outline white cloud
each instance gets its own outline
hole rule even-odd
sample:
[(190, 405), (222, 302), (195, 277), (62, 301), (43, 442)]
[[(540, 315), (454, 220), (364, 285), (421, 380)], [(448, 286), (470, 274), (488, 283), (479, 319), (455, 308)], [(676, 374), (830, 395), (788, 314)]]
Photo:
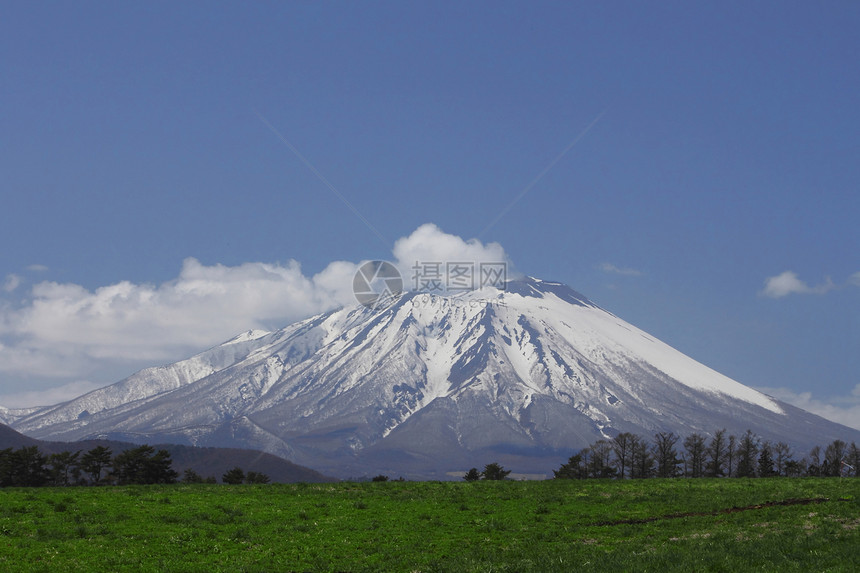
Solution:
[(780, 298), (792, 294), (825, 294), (836, 287), (828, 277), (825, 282), (816, 286), (810, 286), (806, 283), (798, 278), (797, 274), (791, 271), (785, 271), (779, 275), (766, 279), (764, 288), (761, 292), (762, 295), (772, 298)]
[(11, 274), (6, 277), (2, 288), (5, 292), (10, 293), (19, 287), (21, 283), (21, 277), (15, 274)]
[(45, 364), (32, 364), (43, 357), (63, 354), (94, 359), (123, 360), (158, 360), (173, 357), (177, 348), (197, 348), (216, 343), (246, 329), (278, 326), (344, 304), (343, 293), (330, 290), (325, 280), (320, 284), (302, 274), (299, 264), (294, 261), (285, 264), (247, 263), (233, 267), (219, 265), (207, 266), (190, 257), (185, 260), (178, 278), (160, 285), (136, 284), (125, 281), (90, 291), (78, 285), (45, 281), (32, 286), (30, 304), (18, 310), (7, 311), (0, 322), (0, 333), (18, 340), (18, 344), (0, 353), (0, 370), (29, 371), (34, 368), (46, 373)]
[(445, 263), (463, 263), (474, 264), (476, 269), (482, 263), (504, 263), (507, 267), (507, 278), (517, 276), (512, 265), (501, 245), (495, 242), (484, 244), (476, 239), (465, 240), (458, 236), (445, 233), (433, 224), (423, 224), (410, 235), (397, 240), (393, 249), (396, 264), (404, 280), (404, 289), (414, 287), (416, 271), (412, 269), (417, 263), (421, 265), (441, 262), (443, 271)]
[(613, 264), (608, 262), (604, 262), (597, 267), (604, 272), (612, 274), (627, 276), (641, 276), (643, 273), (640, 271), (630, 268), (626, 268), (618, 267)]
[(773, 397), (820, 416), (832, 421), (860, 430), (860, 384), (857, 384), (849, 395), (832, 397), (827, 399), (815, 398), (811, 392), (798, 392), (785, 388), (757, 388), (761, 391)]
[(38, 344), (38, 342), (14, 340), (0, 345), (0, 374), (22, 375), (28, 378), (36, 378), (40, 379), (49, 378), (67, 378), (71, 376), (79, 376), (91, 370), (92, 358), (87, 356), (77, 347), (52, 347)]
[(855, 273), (849, 277), (849, 284), (851, 284), (855, 286), (860, 286), (860, 272), (856, 272), (858, 273)]
[[(176, 278), (158, 285), (124, 281), (91, 290), (75, 284), (45, 281), (34, 284), (20, 304), (0, 306), (0, 373), (10, 377), (67, 380), (84, 377), (99, 380), (125, 366), (134, 368), (177, 360), (250, 329), (274, 329), (327, 310), (356, 303), (351, 285), (358, 264), (337, 260), (312, 277), (305, 276), (296, 260), (283, 264), (251, 262), (235, 266), (205, 265), (193, 258), (187, 258)], [(412, 265), (417, 261), (453, 261), (496, 262), (509, 260), (498, 243), (484, 244), (442, 232), (437, 226), (428, 224), (396, 242), (392, 254), (408, 285)], [(6, 386), (6, 395), (19, 395)]]
[(34, 272), (45, 272), (49, 270), (47, 266), (39, 264), (32, 264), (25, 268), (28, 270)]
[(353, 279), (359, 264), (345, 261), (337, 261), (330, 264), (320, 272), (313, 276), (312, 281), (316, 288), (326, 293), (326, 300), (330, 300), (333, 306), (348, 306), (356, 303), (352, 288)]
[(10, 394), (0, 395), (0, 404), (7, 408), (21, 408), (46, 405), (51, 405), (70, 400), (103, 386), (89, 381), (76, 381), (43, 390), (31, 390)]

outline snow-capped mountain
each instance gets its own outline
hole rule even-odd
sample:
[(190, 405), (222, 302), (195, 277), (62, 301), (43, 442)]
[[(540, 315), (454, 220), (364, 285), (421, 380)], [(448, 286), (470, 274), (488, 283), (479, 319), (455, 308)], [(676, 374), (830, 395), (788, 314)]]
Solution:
[(16, 430), (40, 439), (63, 440), (103, 437), (141, 442), (173, 442), (212, 446), (243, 446), (265, 450), (332, 475), (349, 476), (383, 473), (416, 477), (439, 477), (496, 460), (525, 473), (548, 473), (574, 450), (626, 430), (649, 438), (659, 431), (710, 433), (724, 427), (737, 434), (749, 428), (764, 438), (789, 442), (801, 450), (837, 439), (860, 440), (860, 433), (787, 405), (717, 373), (599, 307), (563, 284), (529, 278), (507, 283), (504, 290), (490, 288), (448, 296), (408, 292), (382, 311), (357, 306), (316, 316), (274, 332), (251, 331), (189, 359), (171, 365), (146, 369), (120, 382), (59, 405), (5, 416)]

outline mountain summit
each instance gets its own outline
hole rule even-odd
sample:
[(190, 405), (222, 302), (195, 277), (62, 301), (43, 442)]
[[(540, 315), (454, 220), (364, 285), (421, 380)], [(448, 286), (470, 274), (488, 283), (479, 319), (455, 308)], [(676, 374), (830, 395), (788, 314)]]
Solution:
[(250, 331), (182, 362), (141, 371), (122, 381), (59, 405), (25, 412), (10, 422), (15, 429), (41, 439), (72, 440), (97, 437), (143, 442), (167, 442), (262, 449), (323, 472), (342, 477), (382, 473), (435, 479), (492, 461), (502, 461), (519, 472), (542, 474), (559, 465), (572, 451), (624, 431), (648, 437), (659, 431), (710, 433), (724, 427), (735, 434), (750, 429), (766, 439), (781, 440), (801, 449), (837, 439), (860, 439), (860, 432), (828, 421), (771, 398), (714, 371), (606, 311), (563, 284), (530, 278), (506, 283), (504, 290), (489, 288), (447, 296), (413, 292), (402, 295), (386, 309), (374, 310), (358, 305), (309, 318), (274, 332)]

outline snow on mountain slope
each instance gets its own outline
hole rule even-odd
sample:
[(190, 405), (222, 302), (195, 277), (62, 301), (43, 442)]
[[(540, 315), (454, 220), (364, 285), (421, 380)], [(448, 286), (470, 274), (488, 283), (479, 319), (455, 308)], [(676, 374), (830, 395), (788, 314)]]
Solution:
[[(542, 334), (552, 336), (558, 332), (564, 341), (598, 359), (606, 359), (606, 352), (611, 350), (619, 360), (625, 357), (648, 363), (675, 380), (692, 388), (725, 395), (757, 405), (776, 413), (783, 414), (783, 410), (773, 399), (749, 387), (743, 385), (707, 367), (633, 326), (594, 306), (586, 307), (579, 313), (575, 328), (563, 320), (566, 303), (555, 295), (539, 298), (540, 304), (533, 304), (532, 316), (540, 316), (540, 322), (548, 326)], [(558, 283), (548, 283), (554, 286), (563, 286)]]
[(32, 424), (55, 424), (83, 418), (133, 402), (146, 400), (165, 392), (176, 389), (201, 379), (233, 364), (248, 354), (258, 340), (268, 334), (262, 331), (248, 331), (220, 345), (188, 359), (166, 366), (147, 368), (118, 383), (92, 391), (78, 398), (55, 406), (38, 409), (28, 418)]
[(591, 303), (588, 299), (559, 283), (529, 279), (509, 282), (505, 290), (487, 289), (447, 297), (410, 292), (379, 313), (360, 306), (319, 315), (272, 333), (252, 331), (182, 362), (142, 371), (121, 382), (51, 408), (45, 408), (15, 420), (13, 427), (34, 437), (69, 440), (102, 435), (137, 441), (173, 441), (203, 445), (257, 447), (336, 475), (356, 475), (379, 471), (436, 477), (477, 456), (505, 454), (544, 468), (564, 453), (625, 430), (649, 436), (658, 431), (710, 432), (723, 427), (739, 433), (749, 428), (763, 436), (806, 445), (812, 440), (851, 439), (848, 429), (793, 408), (719, 374)]
[(42, 409), (38, 407), (18, 408), (7, 408), (3, 406), (0, 406), (0, 424), (10, 425), (17, 420), (30, 415)]

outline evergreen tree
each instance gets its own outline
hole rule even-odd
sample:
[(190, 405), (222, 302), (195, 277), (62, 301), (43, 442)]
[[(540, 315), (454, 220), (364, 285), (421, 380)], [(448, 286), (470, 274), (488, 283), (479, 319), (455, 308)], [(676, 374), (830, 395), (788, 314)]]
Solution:
[(166, 484), (175, 483), (178, 477), (178, 473), (172, 468), (172, 458), (167, 450), (162, 449), (157, 451), (154, 455), (149, 456), (145, 461), (145, 479), (144, 483), (151, 484)]
[(758, 462), (758, 477), (770, 477), (775, 475), (774, 466), (774, 462), (772, 452), (772, 447), (768, 441), (764, 441), (760, 447)]
[(183, 483), (191, 484), (195, 484), (204, 483), (204, 478), (193, 469), (189, 468), (184, 470), (182, 480)]
[(0, 450), (0, 487), (9, 487), (14, 485), (14, 466), (13, 462), (14, 460), (13, 449), (12, 447)]
[[(250, 484), (265, 484), (270, 482), (269, 476), (264, 473), (260, 472), (252, 471), (248, 471), (245, 477), (245, 483)], [(372, 481), (381, 481), (376, 479), (381, 476), (375, 476)], [(387, 476), (382, 476), (386, 479), (382, 481), (387, 481)]]
[(556, 479), (583, 479), (587, 476), (583, 461), (583, 457), (581, 452), (570, 457), (567, 463), (562, 465), (558, 470), (553, 470), (555, 480)]
[(225, 473), (222, 477), (222, 481), (226, 484), (237, 485), (243, 483), (245, 476), (244, 472), (240, 467), (236, 466)]
[(51, 454), (48, 458), (48, 462), (51, 467), (50, 472), (51, 480), (54, 485), (61, 486), (68, 486), (72, 484), (80, 474), (80, 469), (78, 466), (78, 460), (81, 450), (79, 450), (73, 454), (67, 451), (59, 453)]
[(80, 464), (81, 469), (90, 476), (91, 484), (94, 485), (101, 483), (103, 470), (110, 466), (112, 453), (110, 449), (104, 446), (99, 446), (87, 452), (81, 457)]
[(477, 481), (481, 479), (481, 475), (477, 468), (471, 468), (463, 477), (464, 480), (470, 482)]
[(111, 462), (111, 466), (116, 480), (119, 485), (146, 483), (143, 480), (145, 459), (155, 451), (151, 446), (144, 445), (136, 448), (126, 450), (116, 455)]
[(805, 469), (802, 463), (797, 461), (793, 459), (790, 459), (785, 462), (784, 470), (786, 477), (800, 477), (805, 473)]
[(37, 446), (20, 447), (17, 451), (10, 448), (0, 451), (0, 486), (7, 487), (38, 487), (48, 483), (50, 476), (45, 464), (47, 459), (39, 450)]
[(504, 480), (511, 472), (510, 470), (506, 470), (500, 465), (494, 462), (486, 465), (484, 470), (481, 475), (483, 480)]
[(48, 481), (49, 477), (49, 473), (46, 467), (47, 458), (40, 452), (37, 446), (31, 446), (27, 447), (23, 447), (15, 451), (12, 458), (14, 482), (16, 486), (31, 487), (36, 487), (45, 485)]
[(737, 453), (738, 457), (737, 472), (737, 477), (755, 477), (756, 473), (756, 464), (758, 452), (758, 439), (755, 434), (750, 431), (752, 430), (748, 430), (739, 440)]
[(153, 447), (145, 444), (138, 447), (127, 450), (114, 457), (111, 464), (115, 478), (119, 484), (143, 484), (174, 483), (179, 475), (172, 468), (172, 462), (170, 454), (165, 450), (155, 451)]

